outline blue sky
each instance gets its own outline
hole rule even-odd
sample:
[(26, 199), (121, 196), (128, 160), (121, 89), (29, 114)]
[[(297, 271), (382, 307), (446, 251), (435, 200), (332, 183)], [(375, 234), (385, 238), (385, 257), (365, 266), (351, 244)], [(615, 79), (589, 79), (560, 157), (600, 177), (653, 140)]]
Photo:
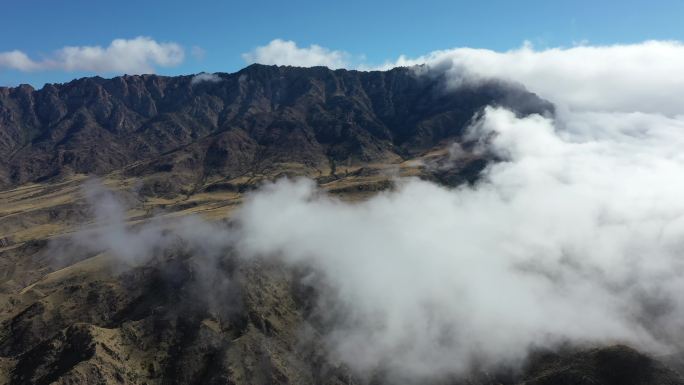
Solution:
[[(537, 48), (568, 46), (582, 42), (599, 45), (621, 43), (633, 43), (651, 39), (668, 40), (684, 40), (681, 18), (684, 13), (684, 1), (567, 1), (563, 2), (537, 1), (306, 1), (299, 0), (234, 2), (230, 1), (110, 1), (0, 0), (2, 4), (0, 35), (0, 54), (17, 50), (36, 61), (53, 58), (55, 52), (66, 46), (107, 46), (115, 39), (132, 39), (139, 36), (148, 36), (156, 43), (173, 42), (183, 49), (184, 59), (168, 65), (153, 65), (153, 71), (162, 74), (184, 74), (201, 72), (233, 72), (246, 65), (242, 55), (277, 38), (296, 42), (302, 48), (313, 44), (349, 53), (354, 60), (376, 65), (404, 54), (412, 58), (435, 50), (467, 46), (501, 51), (518, 47), (528, 40)], [(70, 68), (58, 65), (22, 70), (10, 68), (0, 60), (0, 85), (15, 85), (26, 82), (40, 87), (46, 82), (63, 82), (77, 77), (94, 75), (115, 76), (122, 70)]]

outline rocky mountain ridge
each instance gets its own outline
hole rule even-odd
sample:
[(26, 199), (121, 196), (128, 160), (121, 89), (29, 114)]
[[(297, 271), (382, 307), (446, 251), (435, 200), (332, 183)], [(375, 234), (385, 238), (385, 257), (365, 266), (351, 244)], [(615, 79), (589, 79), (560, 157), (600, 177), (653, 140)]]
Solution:
[(520, 87), (495, 80), (449, 89), (442, 74), (418, 74), (410, 68), (397, 68), (383, 72), (335, 71), (322, 67), (305, 68), (252, 65), (238, 72), (204, 77), (186, 76), (168, 77), (152, 75), (124, 76), (108, 79), (97, 77), (78, 79), (65, 84), (48, 84), (38, 91), (27, 85), (11, 88), (0, 88), (0, 187), (45, 180), (70, 173), (102, 175), (135, 164), (134, 174), (192, 170), (193, 177), (202, 178), (215, 175), (228, 178), (280, 163), (298, 163), (315, 170), (334, 168), (340, 164), (379, 162), (404, 157), (430, 148), (446, 139), (457, 139), (476, 112), (488, 105), (502, 105), (523, 114), (552, 112), (554, 106)]

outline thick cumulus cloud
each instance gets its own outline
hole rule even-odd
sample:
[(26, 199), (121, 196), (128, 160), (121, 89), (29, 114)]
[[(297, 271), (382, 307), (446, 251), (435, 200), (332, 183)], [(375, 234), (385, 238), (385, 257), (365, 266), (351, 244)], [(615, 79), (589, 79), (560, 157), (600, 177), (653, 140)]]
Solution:
[(108, 47), (96, 46), (68, 46), (60, 49), (44, 59), (38, 60), (32, 59), (22, 51), (0, 52), (0, 69), (5, 68), (23, 71), (55, 70), (72, 71), (82, 71), (98, 73), (107, 73), (111, 72), (136, 74), (143, 73), (154, 73), (156, 67), (171, 67), (180, 64), (184, 59), (184, 49), (179, 45), (172, 42), (160, 43), (148, 37), (141, 36), (131, 39), (114, 39)]
[[(663, 119), (652, 133), (638, 135), (642, 117), (637, 115), (599, 123), (594, 116), (583, 117), (595, 124), (589, 137), (581, 130), (560, 132), (550, 119), (538, 116), (519, 119), (510, 111), (489, 108), (470, 134), (481, 138), (495, 136), (484, 147), (506, 160), (491, 167), (479, 185), (450, 190), (419, 180), (404, 180), (398, 189), (357, 204), (344, 203), (320, 194), (311, 181), (279, 182), (254, 195), (238, 216), (244, 232), (239, 248), (247, 255), (276, 255), (288, 263), (313, 265), (330, 287), (336, 307), (321, 309), (339, 318), (327, 339), (334, 352), (344, 361), (363, 371), (383, 366), (406, 377), (465, 372), (475, 366), (517, 365), (531, 347), (551, 348), (567, 340), (576, 343), (630, 343), (652, 351), (665, 351), (683, 341), (677, 337), (682, 325), (684, 302), (678, 293), (684, 286), (684, 242), (684, 183), (677, 180), (684, 170), (684, 157), (677, 151), (684, 143), (681, 121)], [(587, 128), (580, 120), (571, 124)]]
[(294, 41), (288, 41), (279, 39), (275, 39), (266, 45), (257, 47), (250, 52), (242, 54), (243, 59), (247, 64), (256, 63), (271, 65), (286, 65), (307, 67), (318, 66), (326, 66), (332, 68), (341, 68), (349, 66), (348, 58), (349, 54), (343, 51), (331, 50), (314, 44), (308, 47), (298, 47)]

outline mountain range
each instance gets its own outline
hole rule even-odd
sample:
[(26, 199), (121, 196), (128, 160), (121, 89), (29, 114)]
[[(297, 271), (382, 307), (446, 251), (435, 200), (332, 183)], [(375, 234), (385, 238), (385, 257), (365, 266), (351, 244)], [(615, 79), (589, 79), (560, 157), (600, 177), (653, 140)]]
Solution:
[[(553, 116), (554, 106), (519, 85), (494, 79), (451, 85), (444, 74), (422, 67), (367, 72), (278, 66), (252, 65), (237, 72), (168, 77), (153, 75), (81, 78), (64, 84), (48, 84), (38, 90), (26, 85), (0, 90), (0, 384), (389, 384), (397, 381), (380, 370), (365, 377), (329, 357), (321, 337), (326, 326), (312, 312), (317, 293), (301, 279), (307, 272), (285, 267), (271, 261), (239, 261), (230, 249), (213, 269), (229, 280), (207, 282), (200, 272), (204, 257), (183, 246), (163, 251), (147, 262), (122, 269), (106, 250), (75, 250), (72, 237), (84, 228), (98, 225), (81, 186), (93, 176), (126, 203), (126, 224), (134, 230), (151, 221), (198, 215), (210, 221), (226, 222), (249, 190), (284, 176), (304, 176), (314, 179), (321, 189), (346, 200), (364, 199), (392, 186), (397, 176), (419, 177), (450, 186), (477, 182), (485, 165), (498, 159), (477, 151), (465, 133), (486, 106), (503, 106), (522, 116), (534, 114)], [(434, 384), (683, 384), (678, 357), (652, 357), (625, 345), (607, 346), (566, 346), (554, 351), (533, 351), (521, 370), (476, 371), (468, 378), (444, 377), (428, 379)], [(448, 150), (456, 143), (464, 151), (456, 157)], [(198, 295), (208, 287), (218, 290), (215, 296)], [(221, 287), (232, 293), (222, 297)]]

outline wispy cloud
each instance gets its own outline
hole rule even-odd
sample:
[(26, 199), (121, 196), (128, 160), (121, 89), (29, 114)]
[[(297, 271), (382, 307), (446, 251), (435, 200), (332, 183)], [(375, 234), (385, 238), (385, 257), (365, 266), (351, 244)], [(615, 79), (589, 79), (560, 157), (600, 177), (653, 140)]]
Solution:
[(212, 73), (208, 73), (202, 72), (202, 73), (195, 75), (192, 79), (190, 84), (195, 85), (203, 82), (207, 82), (214, 83), (219, 82), (222, 80), (220, 76), (216, 74)]
[(0, 52), (0, 68), (5, 68), (18, 70), (23, 71), (34, 71), (40, 69), (41, 67), (40, 63), (38, 63), (29, 58), (24, 52), (17, 50), (12, 50), (14, 51)]
[(128, 73), (132, 74), (147, 73), (154, 73), (157, 67), (170, 67), (178, 65), (183, 62), (185, 55), (184, 50), (179, 44), (171, 42), (160, 43), (149, 37), (140, 36), (132, 39), (114, 39), (108, 47), (96, 46), (66, 46), (56, 51), (50, 56), (40, 59), (32, 59), (26, 53), (17, 50), (6, 52), (0, 52), (0, 69), (5, 68), (28, 72), (46, 70), (81, 71), (97, 73)]

